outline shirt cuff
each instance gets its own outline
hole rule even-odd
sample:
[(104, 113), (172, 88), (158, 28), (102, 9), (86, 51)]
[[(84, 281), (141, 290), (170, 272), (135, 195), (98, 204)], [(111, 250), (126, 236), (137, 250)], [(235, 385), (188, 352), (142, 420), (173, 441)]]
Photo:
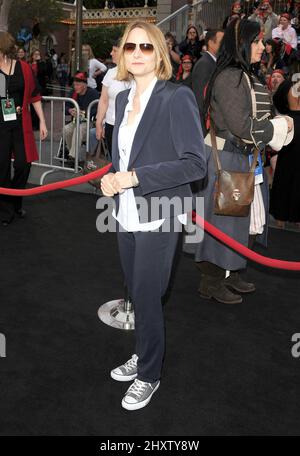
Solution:
[(273, 136), (271, 140), (268, 144), (273, 150), (277, 151), (281, 150), (283, 146), (289, 144), (293, 138), (294, 134), (294, 127), (288, 134), (288, 124), (286, 118), (282, 117), (277, 117), (275, 118), (270, 120), (274, 127), (274, 131)]

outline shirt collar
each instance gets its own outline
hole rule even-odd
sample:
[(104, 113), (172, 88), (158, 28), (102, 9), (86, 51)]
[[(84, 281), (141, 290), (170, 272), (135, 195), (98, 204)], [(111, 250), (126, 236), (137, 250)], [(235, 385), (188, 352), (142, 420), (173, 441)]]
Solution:
[[(140, 101), (141, 107), (145, 106), (149, 100), (157, 81), (158, 80), (156, 76), (152, 79), (152, 80), (149, 85), (146, 89), (140, 96)], [(136, 92), (136, 83), (134, 79), (132, 80), (132, 84), (128, 97), (128, 101), (129, 101), (127, 110), (131, 110), (132, 108), (133, 99)]]
[(216, 63), (217, 59), (216, 56), (214, 56), (211, 52), (207, 51), (206, 51), (213, 59)]

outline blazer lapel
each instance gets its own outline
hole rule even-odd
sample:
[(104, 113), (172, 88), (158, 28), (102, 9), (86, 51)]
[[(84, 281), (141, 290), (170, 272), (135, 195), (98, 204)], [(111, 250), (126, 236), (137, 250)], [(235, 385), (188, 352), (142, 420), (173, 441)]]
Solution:
[[(161, 90), (165, 87), (166, 81), (158, 80), (156, 83), (139, 124), (135, 134), (134, 140), (132, 146), (128, 168), (130, 170), (141, 149), (154, 120), (161, 101), (157, 94)], [(112, 155), (112, 162), (115, 170), (119, 171), (119, 161), (118, 136), (119, 128), (123, 119), (126, 106), (128, 102), (128, 96), (130, 89), (124, 95), (120, 104), (115, 122), (114, 131), (113, 133), (114, 137)]]
[(130, 158), (128, 166), (129, 171), (141, 150), (144, 142), (147, 136), (156, 117), (161, 100), (157, 93), (165, 87), (166, 81), (158, 80), (155, 85), (152, 93), (146, 107), (137, 129), (135, 135), (131, 151)]
[(124, 94), (119, 107), (115, 121), (115, 123), (113, 133), (112, 152), (112, 162), (113, 166), (116, 171), (119, 171), (119, 159), (118, 140), (118, 136), (119, 128), (123, 119), (126, 105), (127, 105), (128, 101), (128, 97), (130, 90), (131, 89), (127, 89), (126, 91), (126, 95)]

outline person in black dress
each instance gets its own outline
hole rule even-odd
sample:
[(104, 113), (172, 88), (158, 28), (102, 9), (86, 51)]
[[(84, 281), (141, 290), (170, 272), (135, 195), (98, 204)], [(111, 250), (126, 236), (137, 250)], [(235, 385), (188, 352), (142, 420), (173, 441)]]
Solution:
[(284, 228), (286, 222), (291, 222), (300, 225), (300, 156), (299, 152), (300, 148), (300, 99), (297, 95), (296, 88), (291, 81), (286, 80), (282, 83), (277, 90), (273, 98), (274, 105), (280, 114), (285, 114), (294, 119), (294, 137), (291, 143), (279, 150), (271, 192), (270, 207), (270, 212), (276, 220), (278, 227)]
[[(27, 182), (32, 161), (36, 160), (38, 156), (32, 129), (30, 111), (28, 106), (32, 103), (40, 121), (40, 136), (42, 140), (48, 135), (40, 97), (30, 65), (25, 62), (15, 59), (16, 50), (14, 38), (8, 32), (0, 32), (0, 138), (1, 142), (0, 155), (0, 187), (20, 189), (24, 188)], [(0, 217), (2, 225), (6, 226), (12, 221), (15, 214), (24, 218), (25, 212), (22, 208), (22, 197), (16, 197), (0, 195)], [(11, 161), (13, 157), (14, 175), (11, 179)]]

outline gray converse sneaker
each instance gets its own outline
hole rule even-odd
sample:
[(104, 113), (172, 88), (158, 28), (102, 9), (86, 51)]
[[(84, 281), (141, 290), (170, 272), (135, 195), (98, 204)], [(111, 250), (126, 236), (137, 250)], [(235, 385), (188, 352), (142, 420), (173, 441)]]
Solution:
[(134, 353), (131, 358), (124, 364), (112, 370), (110, 374), (112, 378), (118, 381), (130, 381), (136, 378), (137, 376), (137, 364), (138, 356)]
[(128, 410), (136, 410), (144, 407), (150, 402), (151, 398), (155, 391), (159, 388), (160, 382), (159, 380), (153, 383), (144, 382), (136, 378), (133, 383), (128, 389), (122, 401), (122, 407)]

